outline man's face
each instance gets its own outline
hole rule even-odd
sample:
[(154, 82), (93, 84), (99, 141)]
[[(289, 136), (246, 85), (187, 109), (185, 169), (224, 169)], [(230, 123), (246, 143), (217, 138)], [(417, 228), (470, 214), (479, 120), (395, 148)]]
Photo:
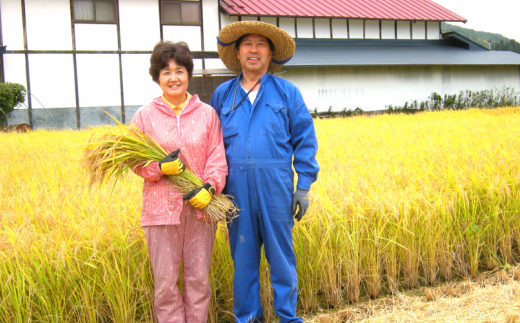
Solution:
[(255, 34), (250, 34), (243, 38), (237, 51), (237, 57), (241, 65), (242, 72), (264, 73), (267, 72), (268, 67), (271, 60), (272, 54), (267, 38), (261, 35)]

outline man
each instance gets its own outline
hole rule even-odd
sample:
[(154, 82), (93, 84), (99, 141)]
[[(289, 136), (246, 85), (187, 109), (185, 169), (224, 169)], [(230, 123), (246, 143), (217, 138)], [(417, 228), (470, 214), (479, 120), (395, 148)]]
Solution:
[[(225, 193), (230, 194), (240, 210), (239, 216), (228, 226), (231, 253), (234, 263), (234, 309), (236, 322), (264, 322), (260, 298), (259, 267), (261, 246), (264, 245), (265, 255), (270, 265), (274, 296), (274, 308), (281, 322), (303, 322), (296, 314), (297, 294), (298, 290), (295, 255), (292, 244), (293, 215), (299, 221), (309, 206), (308, 191), (312, 183), (316, 180), (319, 167), (316, 160), (317, 142), (312, 119), (298, 89), (292, 83), (268, 73), (279, 68), (294, 55), (295, 43), (291, 36), (277, 27), (257, 21), (232, 23), (221, 30), (218, 37), (218, 50), (220, 58), (229, 69), (240, 74), (236, 77), (220, 85), (214, 92), (210, 103), (220, 115), (229, 170)], [(297, 188), (295, 194), (292, 165), (298, 175)]]

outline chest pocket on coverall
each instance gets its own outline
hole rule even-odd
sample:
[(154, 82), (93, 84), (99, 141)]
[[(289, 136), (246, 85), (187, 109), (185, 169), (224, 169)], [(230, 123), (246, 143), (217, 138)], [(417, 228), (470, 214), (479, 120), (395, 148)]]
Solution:
[(266, 120), (269, 120), (267, 126), (267, 132), (274, 138), (283, 142), (287, 142), (290, 138), (290, 132), (288, 112), (286, 107), (280, 102), (267, 102), (266, 105), (266, 112), (268, 115)]

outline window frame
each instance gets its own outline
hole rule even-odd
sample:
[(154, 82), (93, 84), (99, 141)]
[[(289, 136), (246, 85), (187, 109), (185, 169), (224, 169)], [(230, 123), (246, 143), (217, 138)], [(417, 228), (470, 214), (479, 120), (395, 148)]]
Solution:
[(75, 10), (74, 5), (76, 0), (71, 0), (72, 18), (73, 23), (77, 23), (100, 24), (118, 24), (119, 22), (118, 4), (118, 0), (110, 0), (112, 3), (114, 7), (114, 19), (112, 20), (97, 20), (96, 17), (96, 3), (100, 0), (89, 0), (92, 4), (92, 13), (94, 18), (93, 20), (87, 19), (76, 19), (75, 14)]
[[(202, 0), (159, 0), (159, 2), (160, 18), (159, 16), (161, 26), (202, 26), (203, 22), (202, 11)], [(182, 14), (181, 17), (181, 21), (177, 23), (165, 23), (163, 20), (163, 4), (166, 3), (176, 3), (180, 5), (180, 9), (182, 13), (182, 4), (185, 3), (197, 3), (199, 8), (198, 13), (198, 23), (184, 23), (182, 20)]]

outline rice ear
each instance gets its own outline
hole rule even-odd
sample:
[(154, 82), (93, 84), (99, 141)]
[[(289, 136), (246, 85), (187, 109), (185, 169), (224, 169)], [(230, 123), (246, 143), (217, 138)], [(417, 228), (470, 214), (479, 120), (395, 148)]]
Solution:
[[(128, 169), (132, 171), (137, 167), (141, 166), (146, 167), (152, 162), (161, 160), (168, 154), (156, 141), (142, 132), (134, 125), (124, 125), (106, 111), (103, 111), (119, 125), (109, 130), (92, 135), (88, 143), (84, 145), (85, 151), (83, 162), (90, 175), (90, 185), (97, 183), (104, 185), (112, 179), (115, 184)], [(238, 210), (231, 200), (224, 194), (214, 195), (208, 206), (203, 210), (210, 219), (216, 221), (230, 221), (237, 216)], [(184, 172), (178, 175), (169, 176), (170, 183), (186, 194), (204, 183), (201, 179), (187, 168)]]

